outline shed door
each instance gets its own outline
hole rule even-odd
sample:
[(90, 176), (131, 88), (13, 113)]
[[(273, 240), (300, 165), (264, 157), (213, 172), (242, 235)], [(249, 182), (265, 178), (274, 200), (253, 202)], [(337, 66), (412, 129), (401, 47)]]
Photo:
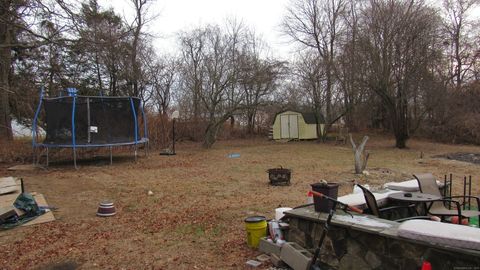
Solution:
[(298, 125), (298, 116), (296, 115), (289, 115), (289, 132), (290, 138), (299, 138)]
[(284, 138), (290, 138), (289, 133), (289, 115), (280, 115), (280, 118), (281, 136), (282, 140)]

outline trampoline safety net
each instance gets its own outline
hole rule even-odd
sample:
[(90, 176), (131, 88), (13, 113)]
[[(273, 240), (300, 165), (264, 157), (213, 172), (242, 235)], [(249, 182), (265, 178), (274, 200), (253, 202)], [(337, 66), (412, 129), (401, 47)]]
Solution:
[[(67, 97), (44, 99), (44, 105), (46, 121), (46, 137), (43, 144), (56, 145), (72, 144), (73, 140), (77, 145), (100, 144), (113, 144), (133, 142), (140, 139), (138, 122), (134, 117), (138, 119), (140, 102), (139, 98), (119, 97), (86, 97), (78, 96), (74, 98), (67, 96)], [(73, 110), (75, 114), (72, 120), (72, 115)], [(72, 121), (74, 122), (74, 130), (72, 127)]]

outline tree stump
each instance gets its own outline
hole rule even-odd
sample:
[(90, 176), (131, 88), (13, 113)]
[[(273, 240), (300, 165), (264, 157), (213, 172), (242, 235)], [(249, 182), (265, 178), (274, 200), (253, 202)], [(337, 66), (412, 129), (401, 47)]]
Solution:
[(364, 136), (362, 141), (358, 147), (356, 146), (355, 142), (354, 142), (351, 134), (349, 134), (349, 136), (352, 147), (354, 153), (355, 167), (355, 172), (356, 174), (360, 174), (365, 170), (369, 156), (369, 153), (364, 150), (365, 146), (369, 138), (368, 136)]

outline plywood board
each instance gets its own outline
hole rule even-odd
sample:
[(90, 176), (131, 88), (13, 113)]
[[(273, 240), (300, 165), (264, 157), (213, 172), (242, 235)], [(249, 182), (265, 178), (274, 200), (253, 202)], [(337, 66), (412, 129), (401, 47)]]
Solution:
[[(35, 219), (24, 224), (21, 226), (27, 226), (39, 224), (54, 221), (55, 219), (53, 212), (50, 211), (36, 218)], [(34, 195), (34, 197), (36, 201), (39, 206), (48, 206), (48, 205), (45, 198), (42, 194), (36, 194), (38, 195)]]
[(8, 168), (9, 171), (32, 171), (41, 168), (43, 169), (43, 167), (37, 165), (29, 164), (24, 164), (20, 165), (16, 165)]
[(12, 177), (3, 177), (5, 178), (0, 178), (0, 195), (5, 194), (12, 193), (18, 191), (20, 191), (21, 187), (21, 185), (19, 184), (17, 184), (16, 178)]
[[(22, 225), (20, 226), (28, 226), (42, 223), (49, 222), (55, 220), (55, 218), (52, 212), (50, 211), (38, 217), (37, 218)], [(0, 207), (7, 207), (12, 206), (19, 194), (8, 194), (10, 195), (6, 195), (0, 196)], [(39, 206), (48, 206), (48, 205), (45, 198), (42, 194), (32, 194), (36, 201)]]

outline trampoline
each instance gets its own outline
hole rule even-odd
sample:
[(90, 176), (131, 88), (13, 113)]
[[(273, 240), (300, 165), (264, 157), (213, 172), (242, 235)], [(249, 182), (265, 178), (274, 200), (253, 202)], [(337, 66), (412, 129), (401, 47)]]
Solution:
[[(112, 163), (112, 148), (122, 146), (133, 146), (136, 160), (138, 146), (144, 146), (146, 155), (148, 146), (147, 125), (144, 110), (139, 98), (135, 97), (85, 96), (78, 96), (75, 88), (68, 88), (66, 96), (50, 97), (45, 97), (43, 89), (41, 91), (39, 104), (35, 113), (32, 128), (34, 163), (38, 163), (37, 151), (40, 147), (46, 149), (46, 165), (49, 166), (49, 148), (71, 148), (73, 152), (73, 160), (75, 168), (77, 168), (77, 149), (100, 147), (106, 147), (110, 149), (110, 163)], [(46, 136), (42, 142), (38, 142), (37, 126), (39, 115), (43, 112), (44, 116)], [(139, 121), (140, 115), (143, 120), (143, 138), (140, 134)]]

